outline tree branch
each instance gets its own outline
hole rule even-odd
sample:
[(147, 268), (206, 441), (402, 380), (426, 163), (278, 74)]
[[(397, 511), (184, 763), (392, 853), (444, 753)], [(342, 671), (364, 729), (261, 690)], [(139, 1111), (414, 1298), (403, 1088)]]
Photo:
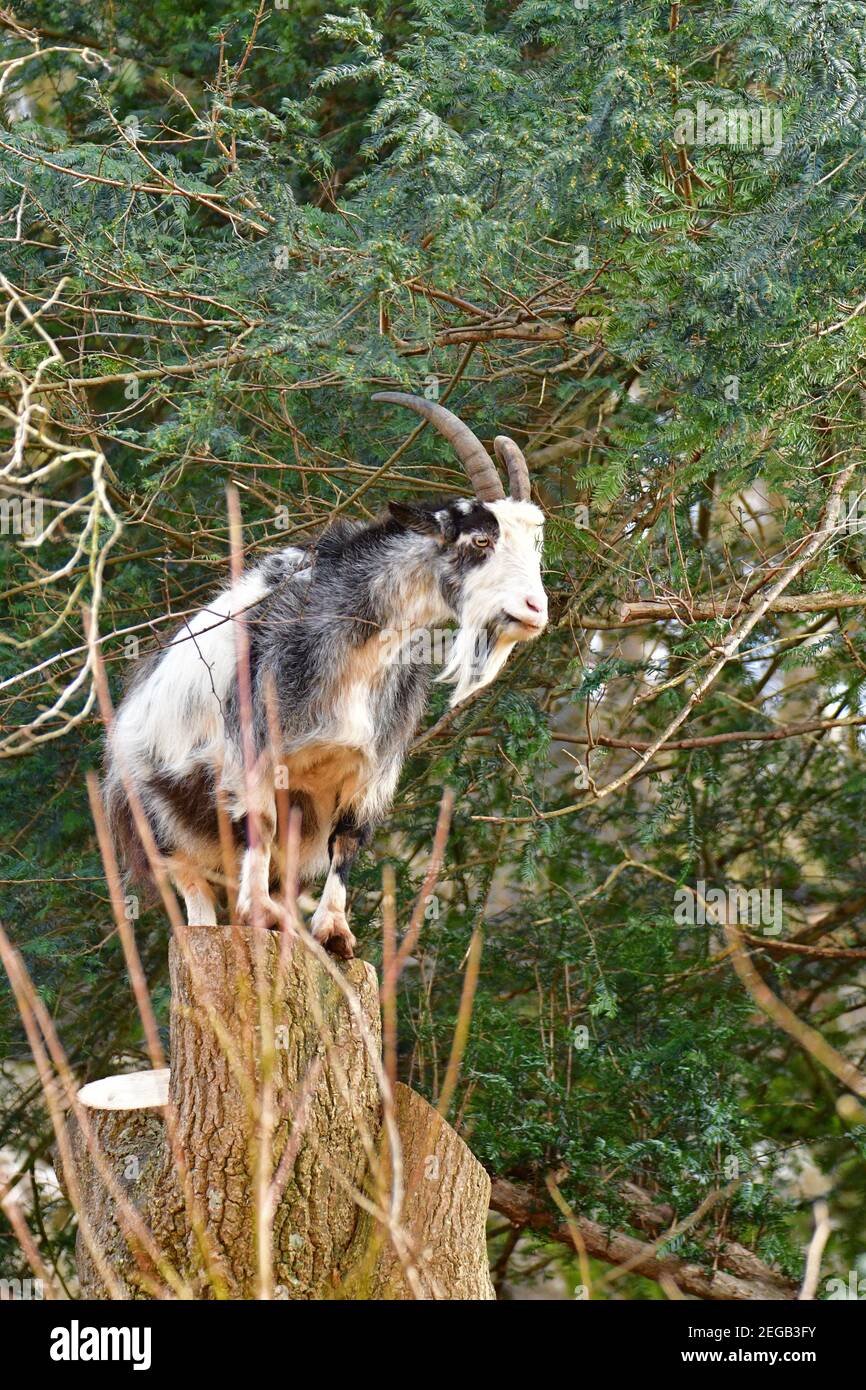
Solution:
[[(619, 615), (622, 624), (639, 622), (671, 620), (694, 622), (728, 618), (750, 611), (748, 602), (738, 599), (691, 602), (678, 596), (669, 599), (626, 602), (620, 606)], [(771, 601), (764, 611), (790, 613), (810, 613), (842, 608), (866, 608), (866, 593), (860, 594), (830, 591), (798, 595), (782, 595)]]
[[(797, 1283), (765, 1265), (751, 1252), (740, 1246), (724, 1244), (719, 1254), (719, 1263), (728, 1267), (710, 1271), (671, 1255), (658, 1253), (656, 1247), (624, 1233), (608, 1231), (600, 1224), (578, 1214), (571, 1218), (589, 1256), (614, 1265), (628, 1264), (632, 1271), (657, 1282), (664, 1278), (673, 1281), (683, 1292), (712, 1301), (795, 1300), (797, 1293)], [(552, 1213), (538, 1204), (529, 1191), (501, 1178), (493, 1178), (490, 1208), (505, 1216), (513, 1223), (573, 1249), (574, 1242), (567, 1223), (558, 1221)]]
[[(741, 742), (773, 742), (837, 728), (863, 726), (866, 722), (866, 716), (855, 716), (839, 720), (812, 720), (768, 730), (734, 730), (712, 735), (696, 736), (670, 741), (662, 745), (660, 751), (692, 749)], [(562, 735), (555, 732), (552, 737), (555, 742), (642, 751), (652, 746), (651, 741), (602, 735)]]

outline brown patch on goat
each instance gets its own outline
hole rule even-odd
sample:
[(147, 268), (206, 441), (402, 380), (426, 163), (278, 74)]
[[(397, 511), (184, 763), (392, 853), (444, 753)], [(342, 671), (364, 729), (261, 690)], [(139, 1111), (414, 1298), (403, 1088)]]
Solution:
[(165, 773), (153, 773), (147, 780), (147, 787), (167, 804), (184, 829), (203, 839), (212, 840), (219, 837), (213, 774), (206, 767), (200, 766), (181, 777), (174, 777)]

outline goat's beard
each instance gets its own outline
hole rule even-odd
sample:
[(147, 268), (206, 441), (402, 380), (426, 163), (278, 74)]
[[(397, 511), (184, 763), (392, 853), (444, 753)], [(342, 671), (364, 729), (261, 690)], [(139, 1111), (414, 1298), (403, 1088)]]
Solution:
[(500, 629), (464, 624), (455, 633), (448, 660), (438, 678), (441, 682), (452, 683), (456, 686), (450, 702), (452, 708), (493, 681), (502, 669), (515, 644), (515, 639), (503, 636)]

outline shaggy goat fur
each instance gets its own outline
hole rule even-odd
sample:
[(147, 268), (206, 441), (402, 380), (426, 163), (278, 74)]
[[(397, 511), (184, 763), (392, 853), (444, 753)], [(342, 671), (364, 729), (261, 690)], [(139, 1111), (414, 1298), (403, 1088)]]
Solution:
[[(302, 884), (329, 873), (312, 925), (316, 937), (341, 955), (351, 955), (354, 939), (345, 917), (346, 885), (350, 863), (390, 806), (408, 747), (425, 706), (430, 666), (411, 657), (417, 633), (456, 620), (457, 629), (442, 677), (455, 684), (454, 703), (495, 678), (516, 642), (535, 637), (546, 623), (546, 601), (539, 571), (543, 514), (528, 501), (457, 499), (433, 507), (393, 506), (387, 518), (369, 525), (340, 523), (307, 549), (291, 547), (268, 555), (181, 626), (167, 646), (142, 663), (112, 725), (107, 752), (107, 795), (111, 824), (129, 870), (141, 877), (149, 871), (131, 803), (139, 803), (192, 922), (216, 922), (216, 883), (223, 870), (217, 811), (217, 787), (223, 795), (240, 863), (238, 917), (277, 916), (269, 892), (278, 863), (275, 785), (283, 785), (300, 813), (299, 876)], [(255, 765), (245, 770), (236, 648), (236, 619), (242, 614), (248, 636)], [(269, 697), (276, 714), (278, 747), (274, 750), (268, 727)], [(258, 843), (247, 843), (251, 814), (258, 824)]]

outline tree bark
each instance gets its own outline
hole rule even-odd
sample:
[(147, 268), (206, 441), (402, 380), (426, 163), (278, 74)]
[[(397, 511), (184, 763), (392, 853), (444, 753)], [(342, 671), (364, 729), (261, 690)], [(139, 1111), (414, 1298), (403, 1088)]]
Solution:
[[(416, 1239), (417, 1283), (421, 1297), (437, 1299), (485, 1300), (495, 1298), (486, 1251), (486, 1222), (491, 1190), (490, 1178), (459, 1135), (418, 1093), (399, 1083), (395, 1091), (395, 1122), (399, 1134), (405, 1190), (403, 1220)], [(366, 1251), (356, 1265), (355, 1276), (362, 1284), (369, 1268), (366, 1296), (377, 1300), (409, 1299), (415, 1295), (393, 1245), (380, 1239), (368, 1219), (362, 1224), (362, 1244)], [(385, 1176), (391, 1174), (386, 1152)]]
[[(363, 961), (325, 965), (303, 941), (251, 929), (190, 927), (170, 944), (171, 1069), (105, 1079), (85, 1087), (78, 1095), (109, 1168), (189, 1297), (319, 1299), (494, 1298), (486, 1256), (485, 1227), (491, 1182), (465, 1144), (422, 1098), (401, 1085), (393, 1099), (393, 1124), (383, 1124), (378, 987), (374, 968)], [(70, 1121), (70, 1134), (83, 1211), (125, 1298), (150, 1298), (162, 1277), (136, 1238), (78, 1124)], [(82, 1296), (101, 1299), (110, 1296), (80, 1228), (76, 1258)], [(273, 1207), (269, 1259), (259, 1260), (257, 1214), (270, 1184)], [(398, 1211), (391, 1201), (395, 1173), (404, 1193)], [(393, 1163), (389, 1135), (399, 1136), (399, 1162)]]

